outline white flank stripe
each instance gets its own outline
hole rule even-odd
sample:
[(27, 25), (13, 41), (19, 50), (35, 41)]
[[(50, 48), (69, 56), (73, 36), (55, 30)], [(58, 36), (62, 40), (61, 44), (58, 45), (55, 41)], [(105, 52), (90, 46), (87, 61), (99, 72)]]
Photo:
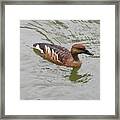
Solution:
[(48, 54), (51, 54), (51, 51), (49, 47), (47, 47), (48, 51)]
[(41, 53), (44, 53), (42, 49), (40, 49), (39, 45), (36, 45), (36, 49), (40, 50)]
[(47, 54), (47, 46), (45, 44), (45, 50)]
[(40, 49), (38, 43), (36, 46), (36, 49), (40, 50), (38, 49)]
[(44, 53), (42, 49), (39, 49), (41, 53)]
[(57, 62), (58, 60), (58, 54), (55, 53), (55, 54), (57, 58)]
[(52, 48), (52, 58), (54, 58), (54, 50)]

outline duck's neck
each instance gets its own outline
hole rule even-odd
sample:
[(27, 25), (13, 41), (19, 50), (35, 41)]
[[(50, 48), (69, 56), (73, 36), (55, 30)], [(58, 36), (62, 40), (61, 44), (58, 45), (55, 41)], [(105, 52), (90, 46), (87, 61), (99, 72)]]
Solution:
[(78, 54), (77, 50), (72, 47), (71, 49), (71, 53), (73, 58), (75, 61), (79, 61), (78, 55), (79, 53)]
[(71, 53), (73, 58), (74, 58), (75, 61), (79, 61), (78, 54), (76, 53)]

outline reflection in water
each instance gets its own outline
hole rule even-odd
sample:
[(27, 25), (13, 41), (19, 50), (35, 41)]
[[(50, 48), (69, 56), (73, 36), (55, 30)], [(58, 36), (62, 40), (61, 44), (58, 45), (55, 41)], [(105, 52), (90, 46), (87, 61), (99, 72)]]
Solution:
[(80, 68), (73, 68), (71, 71), (70, 75), (65, 76), (65, 77), (69, 77), (69, 80), (76, 83), (87, 83), (90, 79), (91, 81), (91, 76), (93, 76), (89, 73), (79, 74), (78, 71)]

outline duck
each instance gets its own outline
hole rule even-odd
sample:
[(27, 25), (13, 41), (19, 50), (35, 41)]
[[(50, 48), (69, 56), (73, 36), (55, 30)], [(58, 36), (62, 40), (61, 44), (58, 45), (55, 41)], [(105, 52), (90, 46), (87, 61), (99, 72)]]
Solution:
[(94, 56), (93, 55), (93, 54), (87, 50), (84, 44), (80, 43), (76, 43), (72, 45), (71, 50), (69, 50), (66, 48), (59, 45), (52, 44), (48, 43), (37, 43), (33, 44), (33, 51), (38, 55), (44, 59), (48, 61), (57, 65), (69, 67), (76, 68), (80, 68), (82, 63), (83, 62), (79, 59), (78, 55), (81, 54), (85, 54)]

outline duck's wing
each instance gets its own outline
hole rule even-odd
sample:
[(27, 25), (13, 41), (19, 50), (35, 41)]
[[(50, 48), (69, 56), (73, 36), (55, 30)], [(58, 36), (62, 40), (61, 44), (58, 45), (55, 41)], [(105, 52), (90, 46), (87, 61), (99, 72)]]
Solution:
[(40, 52), (40, 56), (44, 58), (44, 59), (48, 59), (47, 60), (52, 62), (56, 64), (63, 65), (65, 64), (66, 60), (70, 58), (71, 56), (71, 55), (70, 51), (63, 47), (56, 45), (45, 43), (37, 43), (33, 45), (36, 49), (37, 48)]

